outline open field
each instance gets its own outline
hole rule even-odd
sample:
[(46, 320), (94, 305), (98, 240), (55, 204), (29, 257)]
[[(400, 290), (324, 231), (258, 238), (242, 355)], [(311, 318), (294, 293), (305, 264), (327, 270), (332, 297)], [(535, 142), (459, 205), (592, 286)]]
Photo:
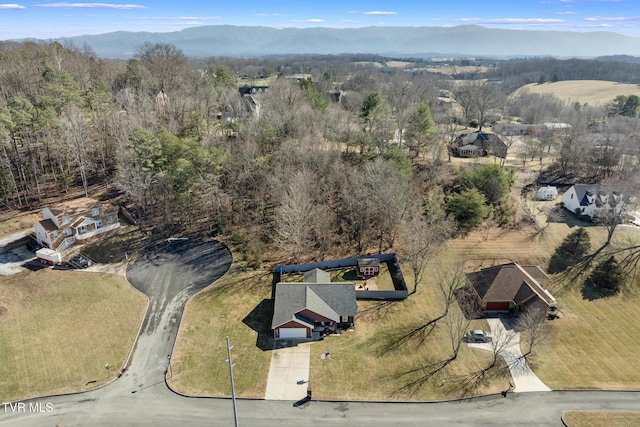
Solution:
[(518, 94), (518, 91), (527, 90), (532, 93), (543, 94), (552, 94), (567, 102), (574, 103), (574, 102), (587, 103), (592, 105), (605, 104), (619, 95), (629, 96), (630, 95), (640, 95), (640, 86), (636, 84), (622, 84), (615, 82), (595, 80), (572, 80), (568, 81), (562, 81), (540, 84), (534, 83), (526, 85), (518, 89), (514, 94)]
[(608, 412), (584, 411), (572, 411), (564, 414), (563, 419), (568, 427), (630, 427), (640, 425), (640, 412), (620, 412), (612, 411)]
[[(146, 299), (127, 284), (124, 278), (112, 275), (42, 269), (0, 278), (0, 379), (0, 401), (9, 401), (42, 395), (85, 390), (104, 383), (115, 377), (123, 365), (132, 346), (146, 307)], [(109, 372), (104, 369), (107, 362), (110, 366)]]
[(479, 66), (439, 66), (441, 67), (425, 68), (420, 68), (415, 70), (432, 72), (433, 73), (439, 73), (445, 75), (451, 75), (467, 73), (472, 73), (476, 72), (479, 73), (487, 73), (490, 69), (489, 67)]
[(232, 354), (234, 365), (234, 379), (237, 396), (263, 398), (265, 390), (271, 357), (271, 353), (260, 348), (271, 348), (271, 340), (269, 331), (272, 308), (268, 300), (271, 296), (271, 275), (266, 273), (262, 275), (230, 272), (210, 287), (194, 297), (188, 302), (172, 356), (172, 376), (169, 382), (173, 388), (186, 394), (225, 396), (230, 395), (228, 366), (225, 361), (227, 353), (225, 336), (228, 336), (233, 347)]

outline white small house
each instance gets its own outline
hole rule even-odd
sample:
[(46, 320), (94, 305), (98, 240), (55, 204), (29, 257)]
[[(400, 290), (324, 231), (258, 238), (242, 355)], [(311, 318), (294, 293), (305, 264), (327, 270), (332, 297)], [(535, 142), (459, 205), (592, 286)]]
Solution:
[(542, 187), (538, 189), (537, 196), (537, 200), (551, 201), (555, 200), (557, 198), (558, 194), (557, 188), (553, 186), (547, 186), (549, 185)]

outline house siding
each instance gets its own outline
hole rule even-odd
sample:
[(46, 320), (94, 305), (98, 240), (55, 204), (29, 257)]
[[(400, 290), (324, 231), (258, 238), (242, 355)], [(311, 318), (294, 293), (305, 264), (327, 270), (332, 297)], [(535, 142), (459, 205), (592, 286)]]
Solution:
[[(39, 243), (44, 244), (50, 248), (55, 250), (65, 243), (65, 239), (70, 238), (66, 244), (72, 244), (77, 239), (85, 239), (101, 233), (103, 227), (105, 232), (119, 226), (118, 213), (118, 207), (100, 203), (91, 199), (78, 199), (69, 203), (69, 208), (63, 203), (57, 208), (45, 207), (42, 211), (43, 220), (50, 220), (56, 228), (55, 230), (46, 230), (40, 222), (34, 224), (34, 232)], [(73, 203), (82, 203), (74, 209)], [(87, 222), (81, 228), (79, 224)]]

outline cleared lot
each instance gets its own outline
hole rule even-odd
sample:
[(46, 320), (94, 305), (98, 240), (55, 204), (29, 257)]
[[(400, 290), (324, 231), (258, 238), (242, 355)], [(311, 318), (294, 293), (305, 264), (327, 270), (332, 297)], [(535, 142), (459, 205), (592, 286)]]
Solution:
[[(37, 271), (30, 271), (0, 278), (0, 379), (0, 402), (47, 394), (84, 390), (106, 382), (115, 376), (125, 360), (132, 345), (146, 307), (146, 299), (129, 286), (122, 276), (44, 269)], [(104, 368), (108, 362), (109, 370)]]

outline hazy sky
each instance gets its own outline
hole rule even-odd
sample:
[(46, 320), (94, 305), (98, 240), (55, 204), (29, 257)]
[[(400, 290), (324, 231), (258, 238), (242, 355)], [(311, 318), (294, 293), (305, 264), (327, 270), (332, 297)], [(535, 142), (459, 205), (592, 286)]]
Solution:
[(503, 1), (453, 0), (366, 1), (250, 0), (209, 0), (149, 1), (90, 3), (45, 1), (21, 1), (17, 3), (0, 3), (0, 40), (29, 37), (42, 38), (104, 33), (121, 30), (134, 31), (169, 32), (195, 26), (220, 24), (241, 25), (259, 25), (279, 28), (290, 27), (360, 27), (376, 25), (393, 26), (452, 26), (464, 24), (475, 24), (496, 28), (585, 31), (606, 30), (640, 37), (640, 0), (515, 0)]

